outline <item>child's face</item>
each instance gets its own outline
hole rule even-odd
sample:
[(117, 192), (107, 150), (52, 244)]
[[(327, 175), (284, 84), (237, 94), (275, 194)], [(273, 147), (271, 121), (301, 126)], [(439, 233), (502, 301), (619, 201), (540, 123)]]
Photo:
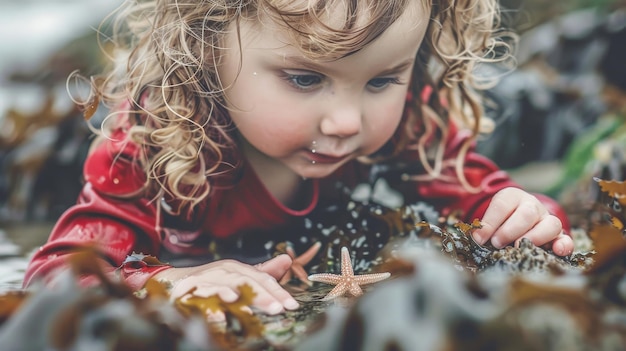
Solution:
[(226, 38), (224, 53), (218, 71), (225, 87), (230, 114), (238, 129), (243, 143), (242, 148), (252, 163), (260, 160), (271, 172), (287, 169), (302, 177), (317, 178), (328, 176), (349, 160), (374, 153), (391, 138), (401, 119), (414, 60), (428, 24), (428, 13), (418, 4), (409, 9), (379, 37), (356, 53), (337, 60), (324, 62), (308, 60), (295, 46), (289, 44), (288, 36), (271, 24), (257, 25), (247, 22), (241, 24), (241, 52), (235, 34), (229, 34)]

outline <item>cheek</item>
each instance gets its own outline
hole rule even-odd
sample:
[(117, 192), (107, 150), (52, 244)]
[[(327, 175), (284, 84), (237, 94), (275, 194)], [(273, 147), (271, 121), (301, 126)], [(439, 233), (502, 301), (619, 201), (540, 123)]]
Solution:
[(297, 124), (301, 119), (297, 117), (304, 112), (301, 105), (284, 93), (282, 88), (275, 79), (268, 74), (261, 76), (256, 76), (252, 73), (245, 75), (243, 71), (242, 74), (232, 87), (227, 93), (229, 100), (229, 106), (239, 111), (241, 115), (255, 123), (261, 125), (268, 123), (274, 127), (286, 124)]
[(298, 138), (299, 135), (305, 134), (311, 129), (307, 121), (311, 120), (310, 116), (298, 106), (295, 106), (288, 101), (276, 96), (276, 94), (266, 93), (258, 93), (256, 94), (249, 94), (243, 98), (245, 109), (231, 112), (231, 116), (239, 129), (246, 129), (253, 133), (260, 134), (268, 138), (276, 138), (275, 141), (279, 142), (283, 139), (288, 140)]
[(371, 128), (376, 135), (384, 136), (388, 138), (392, 135), (400, 123), (404, 109), (404, 101), (400, 103), (381, 104), (375, 113), (376, 118), (372, 124), (372, 128)]
[[(300, 148), (305, 144), (310, 142), (313, 138), (309, 132), (310, 128), (301, 121), (306, 121), (306, 116), (299, 115), (299, 111), (292, 108), (283, 108), (279, 102), (272, 99), (248, 99), (246, 106), (251, 109), (244, 111), (232, 111), (231, 116), (241, 135), (251, 144), (264, 153), (274, 157), (282, 157), (284, 153), (289, 152), (296, 148)], [(276, 106), (281, 106), (281, 108), (276, 108)]]
[(404, 111), (404, 99), (399, 103), (395, 102), (385, 104), (381, 103), (377, 104), (376, 108), (372, 110), (371, 119), (368, 125), (368, 134), (366, 137), (368, 144), (364, 151), (366, 154), (370, 154), (374, 152), (384, 145), (391, 138), (398, 127)]

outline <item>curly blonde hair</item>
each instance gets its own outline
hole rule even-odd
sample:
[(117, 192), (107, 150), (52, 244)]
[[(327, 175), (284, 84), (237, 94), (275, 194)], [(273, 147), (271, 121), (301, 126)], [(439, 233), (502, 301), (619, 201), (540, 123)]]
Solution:
[[(92, 78), (92, 94), (113, 111), (103, 125), (102, 135), (113, 129), (125, 128), (128, 141), (141, 145), (141, 152), (136, 159), (147, 174), (146, 188), (157, 196), (169, 195), (190, 210), (210, 194), (215, 176), (234, 165), (232, 155), (236, 150), (232, 125), (225, 106), (224, 89), (216, 69), (224, 36), (243, 18), (252, 19), (264, 16), (291, 33), (295, 45), (309, 58), (327, 60), (337, 59), (358, 51), (385, 31), (404, 11), (410, 0), (149, 0), (126, 1), (108, 20), (114, 34), (106, 40), (114, 44), (113, 68), (108, 74)], [(486, 81), (475, 76), (475, 65), (490, 61), (505, 61), (512, 57), (507, 33), (499, 30), (499, 10), (496, 0), (440, 0), (421, 3), (431, 14), (427, 33), (418, 54), (411, 82), (407, 111), (393, 140), (392, 157), (408, 147), (416, 149), (430, 177), (437, 177), (443, 165), (443, 143), (448, 133), (448, 122), (453, 118), (461, 125), (472, 129), (474, 137), (489, 130), (489, 124), (482, 119), (481, 101), (476, 93)], [(331, 27), (324, 22), (340, 2), (345, 12), (344, 28)], [(429, 85), (433, 92), (427, 102), (422, 101), (421, 93)], [(459, 155), (457, 170), (461, 169), (463, 155)], [(378, 157), (370, 157), (367, 161), (376, 162)], [(463, 183), (462, 172), (456, 171)]]

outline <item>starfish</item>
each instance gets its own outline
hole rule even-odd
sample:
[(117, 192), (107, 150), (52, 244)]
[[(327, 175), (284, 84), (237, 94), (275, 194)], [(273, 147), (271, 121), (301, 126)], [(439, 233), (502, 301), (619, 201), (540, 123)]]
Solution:
[(281, 278), (280, 283), (284, 285), (289, 282), (292, 278), (294, 276), (311, 287), (312, 282), (308, 280), (307, 273), (304, 268), (315, 256), (318, 252), (321, 246), (321, 242), (317, 242), (309, 248), (306, 252), (301, 255), (297, 257), (291, 245), (286, 245), (285, 251), (292, 259), (292, 264), (289, 271)]
[(346, 247), (342, 247), (341, 252), (341, 275), (326, 273), (310, 275), (308, 278), (310, 281), (326, 283), (327, 284), (334, 284), (335, 286), (322, 300), (330, 300), (343, 295), (350, 295), (356, 297), (360, 296), (364, 293), (360, 286), (375, 283), (386, 279), (391, 276), (390, 272), (359, 275), (355, 275), (353, 270), (349, 252)]

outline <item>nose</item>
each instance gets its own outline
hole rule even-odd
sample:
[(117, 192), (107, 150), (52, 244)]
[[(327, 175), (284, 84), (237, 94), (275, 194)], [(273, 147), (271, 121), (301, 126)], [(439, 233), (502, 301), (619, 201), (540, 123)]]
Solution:
[(362, 125), (362, 119), (363, 115), (362, 106), (359, 99), (351, 99), (351, 101), (343, 101), (342, 103), (334, 104), (329, 104), (328, 109), (323, 118), (320, 126), (321, 132), (325, 135), (343, 138), (349, 137), (357, 134), (361, 131)]

